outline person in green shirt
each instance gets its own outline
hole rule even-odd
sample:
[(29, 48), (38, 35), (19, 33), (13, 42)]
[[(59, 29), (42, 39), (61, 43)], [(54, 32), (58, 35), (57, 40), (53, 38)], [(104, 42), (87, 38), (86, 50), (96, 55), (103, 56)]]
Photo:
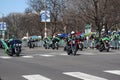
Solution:
[(14, 48), (13, 44), (10, 42), (12, 41), (16, 38), (15, 37), (13, 34), (8, 41), (8, 45), (11, 49)]

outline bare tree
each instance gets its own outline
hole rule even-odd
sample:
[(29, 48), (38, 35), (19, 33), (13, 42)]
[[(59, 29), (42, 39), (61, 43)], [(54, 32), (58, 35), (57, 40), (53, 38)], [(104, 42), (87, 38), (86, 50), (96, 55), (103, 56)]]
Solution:
[(104, 25), (105, 27), (106, 33), (111, 29), (117, 29), (120, 24), (120, 9), (119, 4), (120, 6), (120, 1), (118, 0), (74, 0), (47, 0), (44, 2), (45, 0), (28, 0), (28, 3), (29, 7), (25, 9), (25, 13), (24, 14), (16, 13), (12, 13), (8, 15), (5, 19), (9, 27), (8, 26), (9, 33), (10, 35), (14, 34), (18, 37), (22, 37), (26, 35), (27, 31), (31, 37), (31, 35), (39, 35), (44, 36), (44, 22), (43, 24), (40, 20), (40, 14), (41, 10), (49, 10), (50, 12), (51, 18), (51, 22), (47, 23), (46, 24), (46, 25), (48, 29), (49, 35), (53, 35), (52, 36), (57, 33), (61, 33), (63, 32), (68, 33), (72, 31), (72, 30), (77, 31), (84, 31), (84, 27), (88, 22), (92, 24), (93, 28), (92, 29), (96, 30), (100, 34), (103, 27)]
[(20, 26), (19, 22), (20, 23), (21, 14), (17, 13), (11, 13), (11, 15), (10, 13), (6, 19), (8, 26), (9, 34), (12, 35), (16, 35), (14, 36), (18, 37), (19, 31), (18, 33)]
[(33, 11), (38, 12), (36, 13), (40, 15), (40, 11), (43, 10), (49, 10), (51, 14), (51, 25), (48, 26), (49, 23), (47, 23), (47, 27), (50, 29), (52, 37), (57, 31), (58, 33), (58, 31), (57, 27), (58, 29), (57, 23), (61, 22), (60, 21), (61, 16), (60, 18), (63, 8), (64, 0), (46, 0), (46, 3), (45, 0), (28, 0), (28, 4)]
[(118, 6), (120, 2), (117, 0), (81, 0), (81, 3), (79, 5), (79, 11), (81, 11), (81, 19), (85, 20), (84, 21), (92, 23), (96, 28), (100, 35), (103, 26), (105, 26), (106, 34), (108, 31), (111, 27), (112, 26), (111, 23), (114, 24), (119, 23), (119, 18), (120, 20), (119, 15), (120, 17), (119, 13), (119, 9)]

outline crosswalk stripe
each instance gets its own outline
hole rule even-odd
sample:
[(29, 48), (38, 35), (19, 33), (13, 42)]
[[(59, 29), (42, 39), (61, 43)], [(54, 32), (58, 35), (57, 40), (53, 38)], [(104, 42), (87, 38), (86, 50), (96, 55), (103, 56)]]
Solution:
[(25, 75), (21, 76), (28, 80), (52, 80), (48, 78), (38, 74), (34, 74), (36, 75)]
[(103, 71), (105, 72), (117, 75), (120, 75), (120, 70), (105, 70), (107, 71)]
[(80, 72), (65, 72), (62, 74), (64, 74), (74, 77), (85, 80), (109, 80), (104, 78), (103, 78), (92, 75)]

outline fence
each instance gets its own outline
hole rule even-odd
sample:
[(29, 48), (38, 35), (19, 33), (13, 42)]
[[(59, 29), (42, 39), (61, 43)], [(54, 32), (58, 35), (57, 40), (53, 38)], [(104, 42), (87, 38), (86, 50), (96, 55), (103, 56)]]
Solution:
[[(84, 41), (83, 44), (85, 48), (90, 47), (95, 47), (95, 41), (91, 40), (86, 41), (88, 40)], [(112, 40), (110, 43), (110, 47), (113, 48), (120, 48), (120, 40), (118, 41), (119, 40), (114, 41), (116, 40)], [(38, 41), (34, 42), (34, 43), (36, 47), (43, 47), (44, 42), (45, 41), (42, 40)], [(64, 47), (66, 44), (64, 40), (60, 40), (59, 42), (59, 46)], [(22, 46), (27, 47), (28, 46), (28, 42), (26, 41), (22, 41)]]

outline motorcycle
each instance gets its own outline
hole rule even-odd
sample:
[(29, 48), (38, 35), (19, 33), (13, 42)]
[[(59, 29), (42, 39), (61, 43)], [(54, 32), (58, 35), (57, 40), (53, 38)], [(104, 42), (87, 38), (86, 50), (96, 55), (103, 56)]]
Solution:
[(83, 43), (80, 41), (78, 44), (80, 50), (82, 51), (83, 49)]
[(29, 48), (34, 48), (35, 46), (34, 41), (33, 40), (29, 40), (28, 45)]
[(79, 48), (81, 52), (82, 51), (84, 47), (83, 45), (83, 41), (84, 40), (81, 39), (77, 40), (78, 48), (78, 50)]
[(53, 38), (50, 44), (50, 46), (53, 50), (56, 49), (58, 50), (59, 49), (59, 45), (58, 42), (59, 44), (59, 39), (55, 38)]
[(21, 47), (22, 42), (19, 40), (13, 40), (9, 42), (8, 43), (8, 47), (10, 48), (7, 49), (7, 53), (9, 56), (13, 56), (14, 55), (19, 56), (21, 52), (21, 49), (22, 45)]
[(53, 42), (55, 41), (52, 41), (51, 48), (53, 49), (57, 49), (58, 50), (59, 49), (59, 45), (57, 41)]
[(71, 54), (75, 56), (77, 52), (77, 43), (75, 39), (71, 39), (73, 40), (68, 41), (66, 47), (65, 46), (67, 54), (70, 55), (71, 55)]
[(99, 51), (102, 52), (103, 50), (107, 50), (108, 53), (110, 48), (110, 43), (108, 42), (110, 42), (109, 38), (103, 38), (103, 40), (102, 38), (100, 42)]
[(49, 42), (45, 40), (43, 45), (45, 49), (49, 49), (50, 47), (50, 46)]

